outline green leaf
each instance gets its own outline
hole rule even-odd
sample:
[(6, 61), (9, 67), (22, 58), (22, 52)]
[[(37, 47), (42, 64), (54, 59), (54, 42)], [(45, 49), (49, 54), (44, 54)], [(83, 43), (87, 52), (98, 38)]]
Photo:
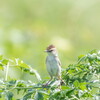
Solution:
[(66, 94), (66, 95), (70, 97), (73, 93), (75, 89), (71, 89), (67, 91)]
[(28, 93), (24, 96), (22, 100), (32, 99), (31, 98), (31, 94), (32, 96), (33, 92), (30, 92)]
[(75, 82), (73, 83), (75, 87), (79, 87), (80, 84), (78, 80), (75, 80), (77, 81), (73, 81)]
[(0, 64), (0, 70), (4, 70), (4, 68), (2, 64)]
[(30, 72), (30, 69), (28, 68), (26, 68), (22, 71), (26, 72)]
[(7, 86), (10, 86), (8, 87), (13, 86), (16, 84), (16, 80), (12, 80), (8, 82)]
[(42, 93), (38, 92), (37, 91), (34, 97), (34, 100), (44, 100)]
[(17, 58), (16, 61), (16, 62), (20, 67), (27, 68), (31, 68), (21, 60)]
[(97, 53), (97, 50), (95, 49), (89, 52), (90, 54)]
[(6, 96), (7, 100), (12, 100), (13, 96), (13, 93), (9, 91), (7, 93), (6, 91)]
[(86, 85), (88, 83), (84, 82), (79, 84), (81, 85), (79, 86), (81, 90), (86, 90), (86, 88), (87, 90)]
[(20, 63), (19, 66), (23, 68), (29, 68), (29, 66), (28, 65), (24, 63)]
[(2, 61), (2, 64), (7, 65), (9, 60), (5, 59)]
[(90, 98), (88, 97), (93, 97), (91, 93), (87, 92), (83, 94), (82, 97), (87, 97)]
[(84, 55), (80, 55), (78, 58), (78, 63), (82, 62), (86, 60), (86, 56)]
[(63, 90), (70, 89), (70, 87), (66, 86), (61, 86), (62, 91)]
[(16, 82), (18, 87), (26, 87), (26, 82), (22, 80), (17, 80), (17, 82)]

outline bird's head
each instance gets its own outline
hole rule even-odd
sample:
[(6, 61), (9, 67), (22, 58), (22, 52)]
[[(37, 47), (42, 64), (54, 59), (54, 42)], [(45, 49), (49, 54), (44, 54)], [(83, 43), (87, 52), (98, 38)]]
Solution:
[(46, 53), (47, 51), (48, 55), (58, 56), (56, 55), (58, 55), (57, 52), (56, 47), (53, 45), (49, 45), (45, 51)]

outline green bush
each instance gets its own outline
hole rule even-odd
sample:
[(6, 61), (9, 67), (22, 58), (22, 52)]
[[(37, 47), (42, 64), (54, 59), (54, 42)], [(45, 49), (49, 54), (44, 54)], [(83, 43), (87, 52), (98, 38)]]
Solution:
[[(14, 58), (10, 59), (4, 59), (2, 55), (0, 57), (0, 70), (4, 71), (5, 73), (5, 78), (0, 80), (0, 96), (1, 100), (5, 100), (3, 99), (10, 100), (16, 100), (14, 99), (21, 100), (100, 100), (100, 51), (98, 52), (95, 50), (93, 50), (86, 55), (82, 55), (78, 57), (78, 60), (76, 64), (70, 64), (66, 69), (62, 69), (62, 78), (66, 84), (67, 85), (62, 85), (60, 89), (57, 83), (58, 82), (57, 80), (53, 80), (48, 86), (44, 86), (42, 85), (46, 82), (41, 80), (40, 76), (37, 72), (37, 71), (32, 68), (28, 65), (26, 64), (22, 61), (18, 59)], [(9, 78), (8, 73), (10, 65), (11, 66), (12, 66), (19, 69), (32, 75), (35, 75), (39, 82), (35, 83), (31, 82), (33, 81), (28, 81), (13, 79)], [(22, 96), (19, 96), (20, 95)]]

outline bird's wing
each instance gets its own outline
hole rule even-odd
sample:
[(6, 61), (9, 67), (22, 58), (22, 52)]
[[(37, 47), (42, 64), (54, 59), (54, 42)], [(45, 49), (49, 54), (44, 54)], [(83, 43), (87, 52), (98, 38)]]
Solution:
[(61, 60), (60, 62), (59, 58), (57, 58), (57, 61), (60, 66), (61, 66)]

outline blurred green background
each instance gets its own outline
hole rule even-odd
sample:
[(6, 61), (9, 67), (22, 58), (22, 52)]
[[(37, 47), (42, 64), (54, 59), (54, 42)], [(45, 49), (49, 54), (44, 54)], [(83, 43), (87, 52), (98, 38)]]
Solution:
[[(99, 49), (100, 47), (99, 41), (100, 39), (100, 0), (0, 0), (0, 53), (4, 55), (8, 58), (13, 57), (19, 58), (23, 60), (24, 60), (24, 62), (30, 65), (39, 72), (42, 77), (42, 79), (48, 79), (49, 76), (46, 70), (45, 61), (47, 55), (44, 51), (46, 47), (50, 44), (54, 44), (57, 47), (59, 54), (60, 59), (62, 63), (62, 67), (65, 68), (70, 64), (76, 62), (77, 58), (80, 54), (84, 54), (93, 49)], [(17, 75), (22, 78), (26, 78), (26, 74), (20, 76), (17, 70)], [(14, 73), (12, 70), (12, 77)]]

